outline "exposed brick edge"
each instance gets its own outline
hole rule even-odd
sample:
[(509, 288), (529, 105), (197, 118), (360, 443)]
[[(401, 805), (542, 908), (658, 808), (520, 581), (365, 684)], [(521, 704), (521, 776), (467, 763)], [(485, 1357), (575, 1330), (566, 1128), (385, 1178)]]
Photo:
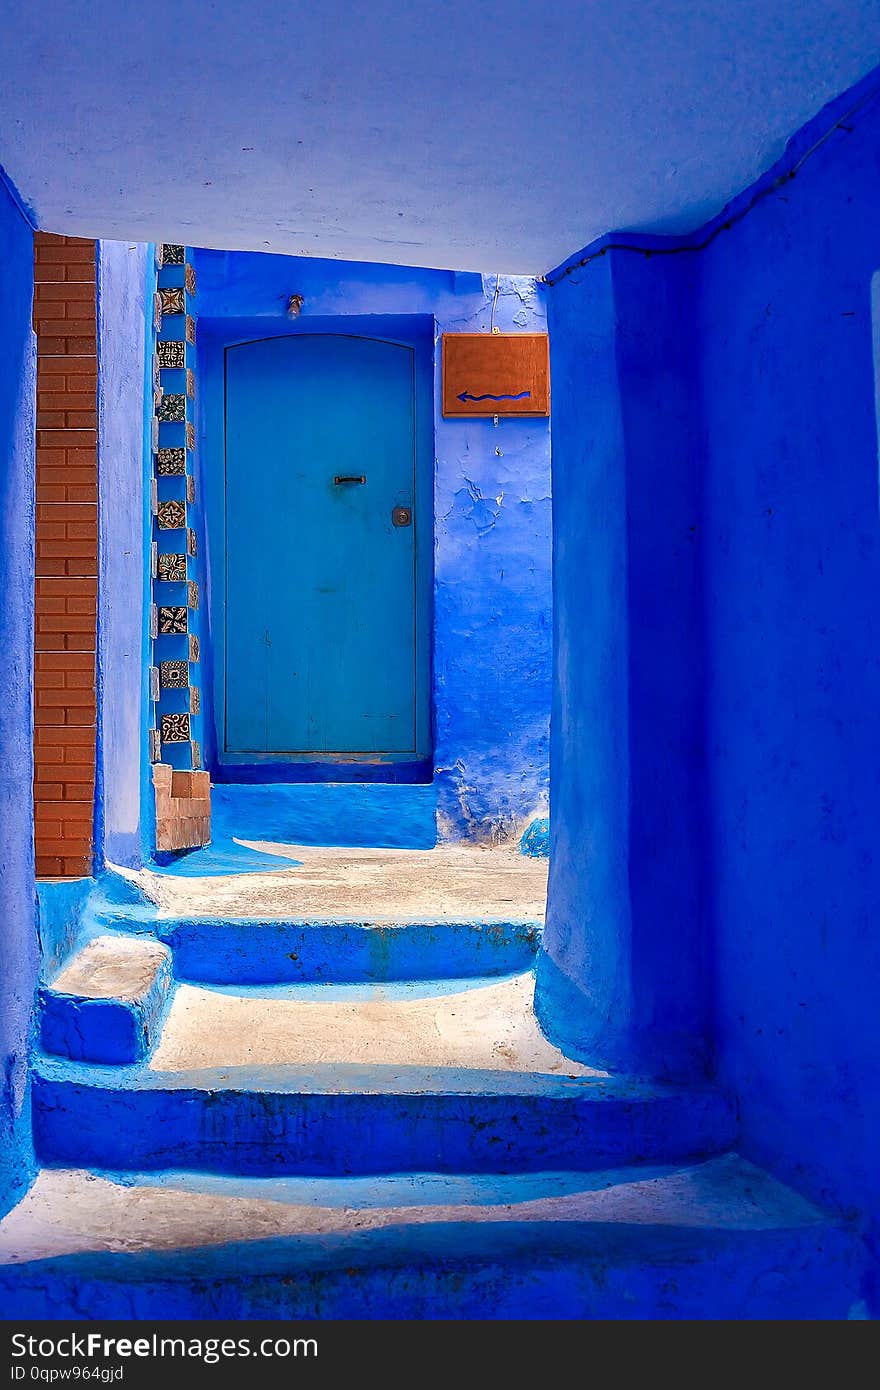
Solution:
[(34, 818), (37, 877), (72, 878), (91, 874), (97, 724), (95, 666), (97, 611), (97, 381), (95, 241), (36, 232), (34, 240), (34, 325), (37, 341), (35, 640)]
[(211, 825), (210, 775), (207, 771), (181, 771), (161, 762), (152, 765), (152, 773), (156, 807), (156, 848), (160, 851), (171, 851), (200, 847), (210, 841)]

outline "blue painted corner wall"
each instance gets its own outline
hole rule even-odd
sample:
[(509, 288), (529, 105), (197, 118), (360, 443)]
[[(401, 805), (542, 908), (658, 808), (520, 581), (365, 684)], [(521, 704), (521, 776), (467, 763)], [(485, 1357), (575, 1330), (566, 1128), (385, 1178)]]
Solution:
[(98, 357), (99, 598), (97, 679), (99, 695), (98, 778), (96, 801), (96, 854), (110, 863), (139, 868), (150, 855), (151, 795), (146, 741), (149, 668), (146, 609), (149, 599), (149, 499), (145, 451), (149, 448), (148, 371), (153, 370), (146, 358), (146, 304), (152, 302), (152, 284), (147, 284), (152, 260), (144, 244), (101, 241), (97, 257)]
[(875, 98), (835, 129), (843, 99), (792, 142), (795, 156), (817, 147), (793, 178), (737, 201), (745, 213), (700, 250), (704, 233), (679, 243), (652, 238), (648, 256), (625, 246), (575, 258), (549, 295), (554, 402), (555, 687), (553, 713), (553, 846), (545, 952), (539, 964), (539, 1009), (550, 1034), (588, 1057), (633, 1069), (697, 1072), (709, 1061), (739, 1101), (744, 1150), (832, 1207), (861, 1213), (877, 1240), (880, 1211), (875, 1159), (880, 1143), (880, 1076), (875, 1005), (880, 979), (876, 815), (880, 785), (880, 515), (876, 410), (880, 252), (880, 104)]
[[(431, 395), (428, 404), (434, 514), (432, 678), (433, 761), (439, 831), (443, 838), (515, 839), (527, 821), (547, 805), (551, 669), (550, 432), (547, 420), (445, 420), (440, 411), (440, 333), (460, 330), (489, 332), (493, 321), (502, 331), (544, 331), (546, 316), (541, 287), (528, 278), (502, 277), (488, 276), (236, 252), (195, 252), (199, 310), (199, 481), (210, 515), (222, 466), (222, 358), (225, 345), (254, 338), (301, 333), (350, 332), (414, 342), (426, 355)], [(213, 601), (211, 639), (206, 645), (205, 703), (216, 718), (218, 636)], [(221, 558), (218, 531), (209, 520), (207, 574), (215, 598)], [(216, 772), (216, 742), (206, 717), (206, 761)], [(297, 318), (287, 316), (291, 295), (303, 297)]]
[(876, 1156), (880, 1149), (880, 1055), (875, 1002), (880, 992), (880, 868), (876, 840), (880, 769), (880, 516), (875, 388), (878, 366), (877, 280), (880, 260), (880, 101), (876, 100), (829, 139), (785, 190), (766, 200), (703, 255), (697, 313), (703, 446), (703, 572), (706, 642), (706, 774), (710, 809), (704, 850), (712, 881), (715, 1035), (721, 1077), (740, 1097), (744, 1142), (822, 1200), (869, 1213), (876, 1241), (880, 1228)]
[(30, 1133), (27, 1063), (38, 962), (35, 908), (33, 821), (33, 619), (36, 347), (31, 324), (33, 289), (33, 232), (0, 179), (0, 262), (3, 278), (0, 306), (0, 523), (0, 646), (4, 658), (0, 670), (0, 923), (0, 1214), (18, 1198), (32, 1179), (34, 1164)]
[(701, 739), (702, 653), (697, 532), (695, 433), (690, 407), (692, 345), (681, 327), (693, 270), (680, 260), (662, 277), (638, 257), (620, 267), (606, 256), (581, 276), (568, 277), (551, 291), (553, 383), (558, 412), (554, 423), (554, 552), (556, 675), (552, 720), (553, 842), (545, 956), (541, 959), (539, 1001), (552, 1032), (565, 1046), (604, 1065), (680, 1075), (704, 1069), (707, 1061), (707, 950), (700, 889), (702, 867), (692, 847), (702, 820)]

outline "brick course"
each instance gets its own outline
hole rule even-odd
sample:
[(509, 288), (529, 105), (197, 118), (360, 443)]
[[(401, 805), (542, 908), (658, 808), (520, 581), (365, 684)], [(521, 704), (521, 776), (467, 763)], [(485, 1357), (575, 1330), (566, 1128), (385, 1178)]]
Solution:
[(37, 337), (36, 541), (35, 618), (35, 816), (36, 868), (38, 877), (75, 877), (91, 873), (96, 741), (95, 661), (97, 606), (97, 388), (95, 242), (37, 232), (35, 239), (33, 323)]
[(158, 850), (173, 851), (197, 847), (209, 843), (211, 819), (210, 778), (208, 771), (175, 771), (168, 764), (156, 763), (152, 769), (156, 809), (156, 844)]

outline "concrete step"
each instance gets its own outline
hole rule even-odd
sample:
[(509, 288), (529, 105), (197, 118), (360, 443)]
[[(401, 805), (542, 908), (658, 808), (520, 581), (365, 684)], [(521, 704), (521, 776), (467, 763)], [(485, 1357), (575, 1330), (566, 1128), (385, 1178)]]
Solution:
[[(431, 851), (321, 848), (264, 842), (247, 846), (288, 857), (289, 870), (197, 875), (197, 854), (185, 866), (163, 872), (144, 871), (131, 877), (117, 903), (110, 895), (100, 915), (107, 928), (153, 932), (174, 951), (177, 978), (223, 985), (285, 984), (306, 981), (387, 981), (499, 975), (529, 968), (538, 946), (543, 922), (547, 874), (546, 862), (526, 858), (516, 851), (444, 846)], [(129, 901), (135, 891), (141, 902)]]
[(858, 1308), (862, 1249), (848, 1231), (760, 1170), (729, 1153), (700, 1164), (590, 1172), (553, 1170), (524, 1175), (471, 1174), (446, 1177), (415, 1172), (373, 1178), (229, 1179), (175, 1172), (122, 1178), (75, 1170), (43, 1170), (27, 1197), (0, 1224), (0, 1303), (7, 1318), (277, 1318), (773, 1319), (844, 1318)]
[(179, 985), (150, 1067), (158, 1071), (177, 1071), (207, 1068), (373, 1064), (545, 1074), (572, 1077), (597, 1074), (593, 1069), (568, 1058), (542, 1034), (534, 1012), (534, 975), (530, 972), (498, 979), (493, 977), (461, 981), (408, 981), (391, 984), (302, 985), (244, 990)]
[(179, 985), (158, 1046), (149, 1062), (132, 1069), (95, 1068), (45, 1057), (36, 1061), (32, 1096), (38, 1153), (47, 1162), (126, 1169), (174, 1167), (245, 1173), (362, 1173), (416, 1169), (443, 1171), (595, 1165), (711, 1153), (730, 1143), (732, 1118), (724, 1100), (712, 1091), (656, 1087), (606, 1076), (567, 1058), (542, 1036), (533, 1012), (534, 978), (531, 974), (470, 982), (463, 988), (445, 982), (352, 987), (300, 986), (243, 993)]
[(733, 1117), (722, 1096), (710, 1090), (680, 1089), (596, 1076), (569, 1077), (472, 1068), (330, 1064), (220, 1067), (169, 1071), (96, 1067), (44, 1057), (35, 1060), (33, 1083), (34, 1136), (38, 1156), (45, 1163), (132, 1170), (170, 1167), (245, 1174), (357, 1174), (412, 1170), (444, 1172), (590, 1167), (644, 1160), (663, 1161), (718, 1152), (732, 1141)]
[(390, 923), (285, 919), (186, 917), (159, 917), (152, 922), (151, 931), (173, 951), (176, 975), (183, 980), (223, 985), (259, 985), (325, 981), (331, 982), (392, 981), (502, 975), (530, 967), (540, 941), (540, 921), (482, 921)]
[(171, 955), (167, 947), (151, 937), (104, 933), (91, 939), (67, 963), (49, 984), (40, 987), (39, 1006), (41, 1044), (45, 1051), (79, 1061), (114, 1064), (138, 1062), (149, 1054), (159, 1035), (173, 990)]

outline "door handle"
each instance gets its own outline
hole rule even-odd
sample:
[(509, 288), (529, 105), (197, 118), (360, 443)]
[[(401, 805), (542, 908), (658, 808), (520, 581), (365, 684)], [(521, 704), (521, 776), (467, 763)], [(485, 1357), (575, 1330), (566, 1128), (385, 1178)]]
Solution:
[(334, 484), (338, 486), (344, 484), (366, 484), (366, 479), (365, 475), (336, 475), (334, 478)]

